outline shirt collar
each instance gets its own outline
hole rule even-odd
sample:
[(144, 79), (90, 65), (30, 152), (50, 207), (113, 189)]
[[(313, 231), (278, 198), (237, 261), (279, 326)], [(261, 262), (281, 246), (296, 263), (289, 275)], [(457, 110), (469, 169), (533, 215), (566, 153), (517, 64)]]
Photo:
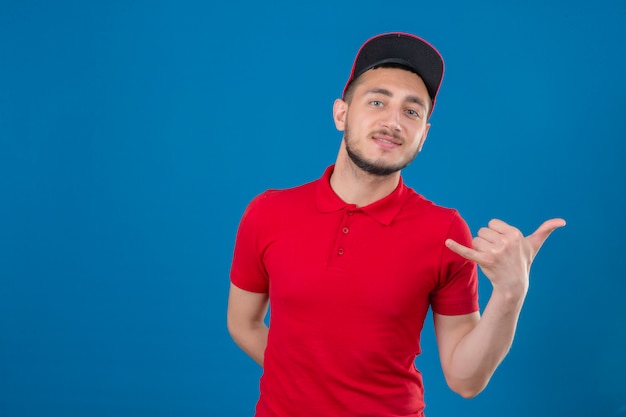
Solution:
[(334, 165), (330, 165), (325, 171), (323, 175), (318, 182), (316, 193), (317, 204), (320, 211), (325, 213), (346, 209), (352, 209), (356, 211), (361, 211), (373, 218), (384, 225), (389, 225), (402, 208), (407, 194), (407, 187), (405, 186), (401, 176), (397, 186), (392, 193), (381, 199), (366, 206), (357, 208), (355, 204), (349, 204), (343, 201), (334, 191), (330, 185), (330, 178), (334, 169)]

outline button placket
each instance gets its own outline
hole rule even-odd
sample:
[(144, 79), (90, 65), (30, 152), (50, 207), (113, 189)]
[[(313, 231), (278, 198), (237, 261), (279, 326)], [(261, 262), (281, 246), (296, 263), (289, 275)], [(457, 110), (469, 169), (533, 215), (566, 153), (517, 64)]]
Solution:
[(341, 268), (344, 264), (346, 258), (345, 257), (350, 249), (350, 244), (348, 240), (351, 234), (352, 222), (354, 214), (358, 212), (351, 208), (343, 210), (340, 221), (335, 232), (335, 242), (330, 253), (329, 266)]
[(345, 249), (349, 232), (350, 232), (350, 221), (355, 213), (354, 209), (350, 209), (346, 211), (347, 216), (344, 216), (343, 226), (341, 227), (341, 231), (340, 236), (338, 240), (339, 242), (339, 246), (336, 253), (339, 257), (345, 254)]

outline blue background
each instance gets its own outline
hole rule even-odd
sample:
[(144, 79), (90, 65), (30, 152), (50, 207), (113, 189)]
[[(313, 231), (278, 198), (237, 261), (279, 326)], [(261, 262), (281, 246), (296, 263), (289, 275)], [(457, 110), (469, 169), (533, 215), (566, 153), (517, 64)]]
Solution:
[[(438, 47), (446, 61), (446, 72), (425, 150), (403, 174), (407, 183), (432, 201), (459, 209), (474, 232), (496, 216), (530, 233), (546, 218), (563, 216), (569, 224), (552, 235), (534, 263), (530, 290), (511, 352), (479, 398), (463, 400), (444, 386), (429, 318), (423, 336), (423, 355), (416, 361), (426, 380), (427, 416), (626, 416), (626, 285), (624, 251), (626, 195), (626, 2), (622, 0), (499, 2), (402, 2), (344, 1), (286, 2), (118, 1), (94, 2), (1, 1), (0, 6), (0, 416), (251, 416), (257, 398), (260, 369), (232, 343), (225, 328), (229, 265), (238, 221), (248, 201), (263, 189), (288, 187), (315, 179), (335, 158), (341, 137), (331, 121), (332, 102), (341, 92), (359, 45), (373, 34), (396, 30), (418, 33)], [(481, 305), (488, 299), (491, 284), (481, 275)]]

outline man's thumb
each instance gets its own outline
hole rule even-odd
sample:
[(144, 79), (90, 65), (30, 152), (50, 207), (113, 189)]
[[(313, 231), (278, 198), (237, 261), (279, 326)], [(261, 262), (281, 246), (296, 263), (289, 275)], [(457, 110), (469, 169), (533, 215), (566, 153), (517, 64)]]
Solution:
[(546, 221), (539, 226), (536, 231), (531, 234), (527, 238), (533, 250), (533, 253), (536, 254), (550, 234), (555, 230), (566, 225), (565, 220), (560, 218), (555, 218)]

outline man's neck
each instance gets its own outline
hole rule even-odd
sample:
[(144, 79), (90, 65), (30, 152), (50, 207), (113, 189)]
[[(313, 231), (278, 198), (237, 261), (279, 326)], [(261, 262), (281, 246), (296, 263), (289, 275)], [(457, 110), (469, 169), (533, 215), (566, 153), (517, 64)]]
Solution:
[(358, 207), (363, 207), (373, 203), (391, 194), (397, 188), (400, 178), (400, 171), (386, 176), (379, 176), (367, 173), (355, 165), (344, 152), (339, 154), (330, 181), (331, 188), (343, 201), (349, 204), (354, 204)]

